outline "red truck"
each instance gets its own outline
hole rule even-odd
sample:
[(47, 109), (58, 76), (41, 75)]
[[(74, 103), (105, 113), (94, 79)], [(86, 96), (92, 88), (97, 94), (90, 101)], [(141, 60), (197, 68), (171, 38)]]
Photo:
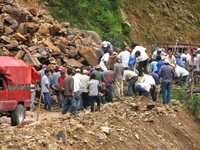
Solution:
[(35, 69), (30, 65), (25, 63), (24, 61), (16, 59), (17, 58), (6, 56), (0, 56), (0, 115), (2, 116), (6, 115), (11, 117), (11, 124), (13, 125), (17, 125), (24, 121), (25, 115), (25, 113), (26, 109), (30, 108), (31, 102), (31, 92), (30, 85), (36, 81), (39, 80), (39, 75)]

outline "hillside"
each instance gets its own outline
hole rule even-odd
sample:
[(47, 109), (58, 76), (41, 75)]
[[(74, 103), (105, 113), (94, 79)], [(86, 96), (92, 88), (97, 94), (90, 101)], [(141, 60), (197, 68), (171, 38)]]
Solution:
[(189, 0), (185, 1), (179, 0), (164, 0), (160, 1), (156, 0), (128, 0), (124, 2), (124, 9), (123, 9), (126, 15), (128, 20), (131, 24), (133, 29), (132, 36), (136, 39), (140, 41), (145, 43), (166, 42), (176, 42), (176, 40), (183, 42), (187, 42), (196, 43), (200, 42), (200, 28), (199, 30), (200, 22), (200, 13), (199, 15), (200, 4), (198, 0)]
[(115, 0), (111, 1), (103, 0), (100, 1), (96, 0), (92, 1), (88, 0), (74, 0), (70, 1), (56, 0), (58, 1), (50, 0), (44, 0), (48, 7), (51, 15), (60, 20), (66, 20), (72, 22), (76, 26), (80, 28), (89, 30), (93, 30), (100, 34), (102, 37), (104, 39), (112, 41), (115, 45), (120, 46), (124, 41), (129, 42), (133, 40), (148, 44), (153, 44), (157, 42), (174, 42), (178, 41), (185, 42), (198, 43), (200, 38), (200, 32), (199, 28), (200, 24), (200, 13), (199, 15), (200, 4), (198, 0), (189, 0), (185, 1), (179, 0), (164, 0), (160, 1), (156, 0)]

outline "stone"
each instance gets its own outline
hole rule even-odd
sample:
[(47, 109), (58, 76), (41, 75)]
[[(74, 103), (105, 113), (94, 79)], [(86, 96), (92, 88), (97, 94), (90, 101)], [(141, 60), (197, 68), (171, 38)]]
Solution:
[(68, 40), (67, 39), (63, 37), (59, 37), (59, 38), (60, 39), (56, 40), (55, 45), (59, 47), (60, 48), (62, 52), (66, 53), (66, 49), (68, 48)]
[(0, 22), (0, 34), (3, 34), (4, 30), (4, 26), (2, 22)]
[(50, 24), (46, 23), (42, 24), (41, 24), (39, 28), (38, 33), (40, 33), (42, 35), (48, 35), (49, 34), (49, 30)]
[(0, 37), (0, 40), (4, 42), (2, 43), (9, 44), (18, 44), (18, 43), (15, 39), (9, 38), (11, 37), (5, 36), (4, 35)]
[(4, 29), (4, 34), (9, 35), (7, 34), (12, 34), (14, 31), (11, 27), (5, 26)]
[(60, 30), (61, 30), (61, 27), (58, 25), (54, 25), (50, 27), (49, 30), (49, 31), (52, 36), (58, 35)]
[(68, 65), (72, 67), (76, 67), (80, 68), (83, 67), (83, 64), (82, 64), (78, 61), (74, 59), (72, 59), (64, 58), (63, 61)]
[(26, 37), (24, 37), (21, 33), (17, 32), (17, 34), (16, 32), (14, 36), (16, 40), (21, 41), (26, 41), (27, 40)]
[(91, 66), (96, 66), (98, 64), (98, 60), (96, 55), (94, 51), (93, 52), (92, 48), (88, 47), (83, 47), (78, 50), (81, 56), (83, 56), (86, 60)]
[(139, 110), (139, 106), (135, 103), (130, 103), (131, 108), (136, 111)]
[(31, 14), (30, 12), (26, 11), (25, 10), (18, 7), (16, 6), (6, 5), (2, 8), (2, 12), (9, 14), (9, 15), (20, 22), (20, 23), (23, 22), (31, 20), (32, 19), (30, 19), (32, 15)]
[(33, 7), (34, 8), (30, 8), (29, 11), (33, 16), (37, 16), (38, 12), (38, 10), (37, 9)]
[(101, 127), (101, 131), (108, 135), (109, 134), (111, 133), (111, 128), (106, 126), (102, 126), (104, 127)]
[(47, 47), (48, 45), (48, 49), (49, 47), (53, 52), (58, 53), (60, 53), (61, 52), (59, 48), (54, 45), (49, 39), (48, 39), (43, 42)]
[(102, 41), (101, 38), (96, 32), (92, 31), (86, 31), (85, 34), (91, 38), (96, 44), (101, 45)]
[(148, 109), (146, 110), (151, 110), (155, 107), (155, 103), (151, 102), (152, 103), (148, 103), (146, 107)]
[(18, 32), (22, 34), (27, 34), (28, 33), (32, 35), (36, 32), (38, 31), (39, 27), (39, 25), (37, 23), (33, 22), (24, 22), (26, 23), (22, 23), (19, 25)]
[(164, 107), (156, 107), (156, 112), (159, 113), (165, 113), (166, 112), (166, 108)]
[(4, 18), (3, 22), (5, 23), (3, 24), (13, 29), (14, 30), (18, 27), (18, 23), (15, 19), (8, 15), (5, 15)]
[(56, 135), (57, 140), (59, 140), (60, 142), (60, 140), (64, 142), (66, 141), (66, 137), (65, 136), (64, 131), (59, 131)]

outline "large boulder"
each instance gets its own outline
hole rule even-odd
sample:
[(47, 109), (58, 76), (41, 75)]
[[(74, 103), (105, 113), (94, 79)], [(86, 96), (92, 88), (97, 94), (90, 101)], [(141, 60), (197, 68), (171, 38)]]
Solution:
[(81, 47), (79, 50), (80, 55), (84, 57), (88, 63), (92, 66), (96, 66), (98, 64), (98, 60), (97, 56), (93, 50), (92, 48), (88, 47)]

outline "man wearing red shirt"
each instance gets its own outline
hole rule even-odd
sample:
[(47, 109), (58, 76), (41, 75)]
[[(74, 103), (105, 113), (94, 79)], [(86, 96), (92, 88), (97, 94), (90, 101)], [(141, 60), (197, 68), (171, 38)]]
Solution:
[(64, 83), (66, 75), (65, 70), (61, 70), (63, 71), (59, 71), (61, 72), (61, 76), (58, 78), (59, 90), (59, 103), (58, 101), (60, 108), (63, 108), (64, 92)]

